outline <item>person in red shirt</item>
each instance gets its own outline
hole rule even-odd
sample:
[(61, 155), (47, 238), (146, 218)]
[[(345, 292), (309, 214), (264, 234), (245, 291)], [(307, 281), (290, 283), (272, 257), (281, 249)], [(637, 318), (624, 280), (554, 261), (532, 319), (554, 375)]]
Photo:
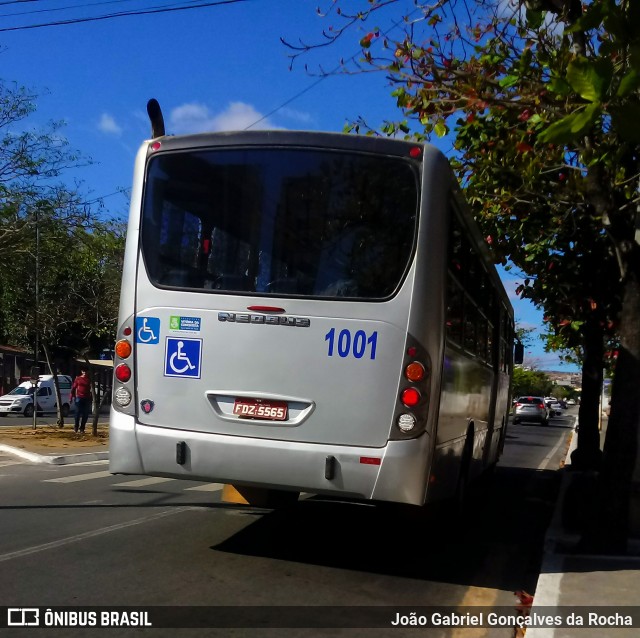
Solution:
[(84, 433), (91, 406), (91, 386), (87, 371), (86, 369), (82, 368), (79, 376), (76, 377), (71, 386), (71, 398), (75, 404), (75, 418), (74, 431)]

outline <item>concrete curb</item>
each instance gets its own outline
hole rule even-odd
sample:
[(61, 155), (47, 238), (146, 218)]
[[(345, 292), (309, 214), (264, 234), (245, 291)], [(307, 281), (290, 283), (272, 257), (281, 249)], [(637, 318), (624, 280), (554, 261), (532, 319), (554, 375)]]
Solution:
[(109, 452), (98, 452), (67, 454), (59, 454), (45, 455), (25, 451), (21, 449), (6, 445), (0, 443), (0, 452), (4, 452), (18, 457), (33, 463), (43, 463), (59, 465), (88, 462), (102, 460), (107, 460), (109, 457)]

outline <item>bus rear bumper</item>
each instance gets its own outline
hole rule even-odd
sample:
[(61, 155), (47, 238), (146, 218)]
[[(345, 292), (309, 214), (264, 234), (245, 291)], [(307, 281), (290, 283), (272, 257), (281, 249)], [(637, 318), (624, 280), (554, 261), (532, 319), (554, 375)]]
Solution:
[[(239, 437), (150, 426), (136, 423), (135, 418), (112, 410), (110, 425), (110, 472), (116, 474), (138, 474), (198, 481), (217, 482), (320, 494), (422, 505), (425, 497), (430, 439), (426, 434), (414, 440), (389, 442), (382, 448), (339, 446)], [(326, 477), (328, 458), (334, 458), (331, 478)], [(185, 453), (182, 465), (177, 460), (178, 445)]]

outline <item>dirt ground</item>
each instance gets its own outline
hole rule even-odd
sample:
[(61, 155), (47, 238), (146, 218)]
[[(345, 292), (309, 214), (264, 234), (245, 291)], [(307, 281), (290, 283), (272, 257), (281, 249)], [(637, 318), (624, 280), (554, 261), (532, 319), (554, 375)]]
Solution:
[(31, 452), (45, 454), (60, 450), (75, 450), (79, 453), (90, 451), (108, 451), (108, 424), (99, 424), (97, 436), (92, 436), (92, 426), (88, 422), (85, 434), (76, 434), (73, 429), (73, 423), (68, 423), (62, 428), (55, 426), (45, 425), (39, 426), (34, 430), (31, 425), (27, 426), (9, 426), (0, 428), (0, 444), (11, 446)]

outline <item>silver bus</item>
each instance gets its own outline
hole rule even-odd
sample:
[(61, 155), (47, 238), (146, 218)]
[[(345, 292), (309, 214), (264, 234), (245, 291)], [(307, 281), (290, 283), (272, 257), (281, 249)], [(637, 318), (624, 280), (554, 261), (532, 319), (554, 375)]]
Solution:
[(509, 411), (514, 327), (512, 308), (492, 262), (490, 251), (464, 203), (446, 157), (432, 145), (387, 139), (326, 133), (279, 131), (247, 131), (153, 138), (143, 144), (136, 159), (122, 283), (110, 428), (110, 472), (151, 475), (294, 493), (300, 492), (420, 505), (452, 495), (497, 462), (503, 446)]

